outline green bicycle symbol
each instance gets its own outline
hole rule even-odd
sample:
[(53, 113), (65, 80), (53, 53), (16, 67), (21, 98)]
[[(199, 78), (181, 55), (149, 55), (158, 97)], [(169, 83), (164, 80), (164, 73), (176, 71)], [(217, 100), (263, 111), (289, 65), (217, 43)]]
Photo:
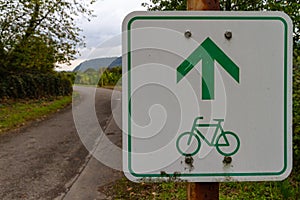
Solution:
[[(200, 149), (201, 145), (200, 138), (210, 146), (215, 146), (217, 150), (221, 155), (226, 156), (231, 156), (235, 154), (239, 149), (240, 145), (240, 141), (238, 137), (235, 133), (228, 131), (224, 131), (221, 123), (224, 122), (224, 119), (213, 119), (218, 123), (214, 124), (202, 124), (200, 123), (203, 118), (202, 116), (200, 117), (196, 117), (193, 124), (192, 130), (189, 132), (185, 132), (180, 135), (176, 142), (177, 151), (184, 156), (192, 156), (198, 153)], [(204, 135), (200, 132), (199, 128), (209, 128), (212, 127), (216, 127), (215, 131), (211, 141), (208, 141)], [(217, 137), (218, 131), (220, 133)], [(188, 150), (189, 152), (185, 151)]]

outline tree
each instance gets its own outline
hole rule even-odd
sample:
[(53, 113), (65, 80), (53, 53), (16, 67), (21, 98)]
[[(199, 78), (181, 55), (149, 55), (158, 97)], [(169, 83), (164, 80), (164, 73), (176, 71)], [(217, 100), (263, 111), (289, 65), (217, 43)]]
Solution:
[[(92, 10), (89, 9), (89, 4), (94, 2), (96, 0), (91, 0), (87, 1), (83, 0), (0, 0), (0, 57), (5, 56), (5, 61), (0, 61), (0, 68), (11, 71), (10, 66), (20, 64), (15, 61), (18, 60), (30, 60), (27, 56), (30, 54), (36, 53), (37, 48), (42, 51), (45, 50), (44, 54), (52, 54), (52, 58), (47, 59), (46, 66), (51, 59), (54, 62), (69, 62), (77, 52), (76, 47), (82, 40), (79, 34), (80, 30), (75, 23), (75, 19), (78, 15), (82, 15), (88, 18), (92, 16)], [(25, 51), (25, 55), (21, 56)]]
[(142, 3), (142, 6), (147, 7), (147, 9), (152, 11), (161, 10), (186, 10), (186, 4), (187, 0), (150, 0), (151, 3)]
[[(238, 11), (238, 10), (243, 11), (255, 11), (264, 10), (279, 11), (283, 11), (290, 16), (293, 22), (294, 28), (294, 35), (293, 39), (294, 53), (293, 55), (294, 59), (293, 64), (300, 67), (300, 11), (299, 13), (300, 7), (300, 0), (288, 0), (290, 1), (284, 0), (220, 0), (221, 10), (225, 10), (229, 11), (233, 10)], [(150, 0), (151, 3), (145, 3), (141, 4), (149, 10), (186, 10), (186, 4), (187, 0)]]
[(27, 41), (16, 45), (14, 51), (11, 52), (10, 57), (13, 61), (9, 63), (10, 70), (14, 72), (15, 73), (19, 71), (23, 72), (25, 71), (29, 72), (33, 72), (37, 71), (40, 73), (45, 73), (50, 72), (53, 70), (55, 61), (54, 55), (55, 50), (53, 46), (45, 44), (43, 39), (38, 37), (32, 37), (28, 38)]

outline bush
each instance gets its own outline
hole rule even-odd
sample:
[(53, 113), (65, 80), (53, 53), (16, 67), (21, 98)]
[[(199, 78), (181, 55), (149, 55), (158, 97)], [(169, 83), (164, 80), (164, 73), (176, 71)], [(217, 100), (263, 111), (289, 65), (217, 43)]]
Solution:
[(101, 73), (100, 79), (98, 83), (98, 84), (100, 87), (107, 86), (115, 86), (119, 83), (118, 82), (122, 77), (122, 67), (115, 67), (111, 68), (108, 68), (103, 71), (103, 70), (104, 69), (100, 70), (100, 75)]
[(294, 152), (294, 156), (293, 161), (294, 159), (294, 164), (293, 166), (298, 168), (300, 165), (300, 70), (299, 68), (295, 68), (293, 72), (293, 117), (293, 142)]
[(15, 99), (24, 98), (36, 99), (38, 98), (54, 96), (64, 96), (72, 94), (72, 86), (71, 81), (66, 75), (58, 73), (35, 74), (25, 73), (24, 74), (10, 75), (3, 77), (1, 77), (0, 82), (0, 99), (15, 98)]
[(122, 68), (123, 67), (119, 66), (118, 67), (108, 68), (101, 67), (98, 72), (95, 70), (90, 68), (83, 72), (78, 72), (76, 73), (76, 77), (75, 84), (77, 84), (95, 86), (97, 85), (101, 87), (106, 86), (116, 86), (118, 83), (119, 85), (122, 83), (117, 81), (120, 81), (122, 77)]

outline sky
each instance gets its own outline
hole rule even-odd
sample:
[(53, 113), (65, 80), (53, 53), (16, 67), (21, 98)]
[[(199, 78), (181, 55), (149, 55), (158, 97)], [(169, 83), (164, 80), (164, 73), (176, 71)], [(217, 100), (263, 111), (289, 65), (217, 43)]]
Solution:
[(79, 25), (77, 26), (84, 30), (81, 34), (85, 36), (86, 48), (80, 47), (78, 49), (80, 53), (77, 57), (77, 59), (72, 62), (71, 66), (63, 65), (60, 70), (71, 70), (83, 61), (95, 58), (105, 57), (120, 56), (121, 54), (121, 26), (122, 22), (126, 15), (133, 11), (147, 10), (140, 5), (144, 2), (149, 2), (149, 0), (97, 0), (96, 3), (92, 4), (90, 8), (94, 10), (96, 17), (92, 18), (90, 22), (85, 19), (79, 19), (77, 23)]

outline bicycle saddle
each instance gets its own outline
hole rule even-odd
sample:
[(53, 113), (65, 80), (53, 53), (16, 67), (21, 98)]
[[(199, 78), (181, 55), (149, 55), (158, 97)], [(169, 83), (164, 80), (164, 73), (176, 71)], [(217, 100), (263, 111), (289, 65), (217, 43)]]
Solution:
[(224, 122), (224, 119), (212, 119), (215, 121), (220, 122)]

